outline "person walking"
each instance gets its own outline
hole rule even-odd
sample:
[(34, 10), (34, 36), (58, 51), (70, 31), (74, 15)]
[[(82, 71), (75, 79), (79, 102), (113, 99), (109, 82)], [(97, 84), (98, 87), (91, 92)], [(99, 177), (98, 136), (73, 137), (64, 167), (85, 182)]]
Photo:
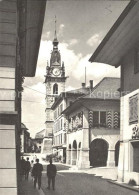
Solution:
[(25, 165), (26, 161), (25, 161), (24, 157), (21, 157), (20, 163), (20, 167), (21, 179), (22, 179), (25, 174)]
[(36, 164), (34, 164), (32, 171), (32, 176), (34, 176), (34, 188), (36, 188), (36, 184), (38, 181), (38, 189), (40, 189), (41, 185), (41, 179), (43, 168), (42, 164), (40, 162), (39, 164), (39, 159), (36, 159)]
[(49, 162), (51, 163), (48, 165), (47, 166), (47, 173), (48, 181), (48, 185), (47, 189), (50, 189), (51, 182), (52, 180), (52, 187), (54, 191), (55, 189), (55, 178), (57, 170), (55, 165), (53, 163), (52, 165), (52, 160), (51, 158)]
[(33, 178), (32, 172), (34, 164), (34, 162), (35, 161), (31, 160), (31, 167), (30, 171), (32, 179), (33, 180), (34, 176)]
[(29, 173), (31, 166), (29, 161), (29, 157), (27, 157), (27, 161), (25, 161), (25, 180), (28, 180)]

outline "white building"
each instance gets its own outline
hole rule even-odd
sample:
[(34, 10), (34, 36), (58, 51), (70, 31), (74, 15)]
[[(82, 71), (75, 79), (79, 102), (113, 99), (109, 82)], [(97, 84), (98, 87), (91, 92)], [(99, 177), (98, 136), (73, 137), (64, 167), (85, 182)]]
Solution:
[(78, 98), (73, 104), (66, 108), (62, 113), (66, 115), (67, 121), (66, 129), (67, 133), (67, 154), (66, 163), (72, 165), (76, 165), (80, 169), (84, 168), (88, 168), (91, 166), (96, 167), (102, 166), (113, 167), (118, 165), (119, 144), (120, 130), (120, 124), (119, 119), (120, 113), (120, 102), (118, 89), (120, 85), (120, 78), (111, 78), (107, 77), (109, 78), (105, 78), (93, 88), (91, 93), (82, 97)]
[(56, 100), (52, 106), (52, 107), (54, 114), (54, 118), (53, 135), (53, 146), (52, 144), (53, 149), (53, 153), (55, 153), (58, 155), (56, 156), (61, 156), (63, 162), (66, 162), (66, 150), (67, 142), (66, 125), (66, 119), (64, 114), (62, 114), (63, 109), (64, 110), (69, 106), (78, 98), (84, 95), (89, 93), (89, 87), (85, 87), (85, 85), (83, 82), (82, 86), (83, 84), (82, 88), (61, 93)]

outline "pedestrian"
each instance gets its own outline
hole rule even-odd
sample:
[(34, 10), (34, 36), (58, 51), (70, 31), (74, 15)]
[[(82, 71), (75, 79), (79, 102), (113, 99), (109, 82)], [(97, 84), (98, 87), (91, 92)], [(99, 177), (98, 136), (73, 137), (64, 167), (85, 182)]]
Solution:
[(23, 156), (22, 158), (21, 156), (20, 165), (21, 178), (22, 180), (22, 178), (25, 174), (25, 162), (26, 162)]
[(42, 164), (40, 162), (39, 164), (39, 159), (36, 159), (36, 162), (33, 167), (32, 172), (32, 176), (34, 176), (34, 188), (36, 188), (36, 184), (38, 181), (38, 189), (40, 189), (41, 185), (41, 179), (43, 168)]
[(50, 189), (51, 182), (52, 180), (52, 187), (54, 191), (55, 189), (55, 178), (57, 170), (55, 165), (53, 163), (52, 165), (52, 160), (51, 158), (49, 162), (51, 163), (48, 165), (47, 166), (47, 173), (48, 181), (48, 185), (47, 189)]
[(34, 164), (34, 162), (35, 161), (31, 160), (31, 165), (30, 163), (31, 167), (30, 171), (32, 179), (33, 181), (34, 176), (33, 178), (32, 172)]
[(25, 161), (25, 180), (28, 180), (29, 172), (31, 168), (30, 161), (29, 162), (29, 157), (27, 157), (27, 161)]

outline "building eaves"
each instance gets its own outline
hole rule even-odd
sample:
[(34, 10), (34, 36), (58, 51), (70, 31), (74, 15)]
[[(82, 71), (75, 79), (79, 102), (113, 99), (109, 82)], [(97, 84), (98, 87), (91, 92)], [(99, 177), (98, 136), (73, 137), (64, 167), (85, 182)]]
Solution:
[(47, 0), (20, 0), (18, 4), (19, 8), (19, 29), (20, 45), (22, 46), (20, 49), (20, 59), (21, 65), (23, 69), (23, 76), (30, 77), (36, 76), (35, 75), (37, 62), (38, 58), (38, 54), (39, 50), (41, 37), (43, 24), (44, 20), (45, 11), (46, 3)]
[[(121, 61), (121, 59), (128, 51), (137, 41), (138, 29), (135, 33), (135, 29), (139, 28), (138, 27), (138, 21), (137, 23), (138, 14), (138, 10), (139, 2), (134, 0), (129, 3), (120, 16), (109, 31), (105, 37), (92, 55), (89, 60), (91, 62), (95, 62), (104, 63), (115, 66), (116, 67), (120, 65)], [(113, 43), (114, 41), (115, 45), (111, 43)], [(131, 37), (133, 37), (132, 39), (131, 41)], [(136, 15), (135, 16), (135, 17), (132, 16)], [(128, 25), (128, 29), (127, 27)], [(130, 32), (129, 30), (130, 28)], [(131, 33), (132, 31), (132, 35)], [(126, 44), (126, 48), (125, 46)], [(124, 46), (124, 50), (123, 48)]]

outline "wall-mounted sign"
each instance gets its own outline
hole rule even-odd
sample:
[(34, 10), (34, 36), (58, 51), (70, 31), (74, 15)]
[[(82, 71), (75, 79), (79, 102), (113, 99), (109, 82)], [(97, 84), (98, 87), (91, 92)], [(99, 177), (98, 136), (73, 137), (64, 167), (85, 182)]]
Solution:
[(133, 126), (132, 133), (132, 139), (139, 139), (139, 129), (137, 125), (136, 124), (134, 128)]

